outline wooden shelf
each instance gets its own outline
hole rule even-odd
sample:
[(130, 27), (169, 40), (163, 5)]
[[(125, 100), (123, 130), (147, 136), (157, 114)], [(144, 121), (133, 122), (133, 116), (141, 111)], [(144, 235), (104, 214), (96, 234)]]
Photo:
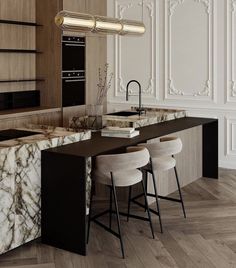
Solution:
[(43, 53), (36, 50), (20, 49), (0, 49), (0, 53)]
[(43, 26), (38, 24), (37, 23), (31, 22), (20, 21), (8, 20), (7, 20), (0, 20), (0, 23), (3, 24), (10, 24), (15, 25), (30, 26)]
[(11, 83), (26, 82), (32, 82), (45, 81), (45, 79), (20, 79), (16, 80), (0, 80), (0, 83)]

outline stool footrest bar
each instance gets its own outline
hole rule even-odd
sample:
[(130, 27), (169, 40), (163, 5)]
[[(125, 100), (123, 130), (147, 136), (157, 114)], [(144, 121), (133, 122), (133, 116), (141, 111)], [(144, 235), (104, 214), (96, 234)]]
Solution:
[(163, 196), (158, 195), (158, 198), (171, 201), (177, 202), (181, 203), (181, 200), (179, 199), (169, 197)]
[(91, 221), (93, 221), (102, 216), (110, 212), (108, 211), (110, 210), (106, 210), (102, 212), (97, 214), (92, 217), (91, 216)]
[(131, 198), (131, 201), (139, 198), (144, 196), (144, 194), (142, 193), (136, 196)]
[(95, 223), (104, 229), (112, 234), (118, 238), (120, 238), (120, 235), (114, 231), (110, 228), (108, 227), (104, 224), (95, 219), (94, 221), (93, 219), (94, 223)]
[[(149, 219), (144, 217), (132, 214), (129, 214), (129, 217), (132, 218), (141, 220), (145, 221), (149, 221)], [(128, 216), (128, 213), (120, 212), (118, 213), (122, 216)]]
[[(138, 205), (143, 208), (146, 208), (146, 206), (139, 202), (134, 200), (135, 201), (131, 201), (134, 203)], [(156, 211), (150, 208), (149, 207), (150, 212), (151, 212), (159, 216), (159, 213)]]

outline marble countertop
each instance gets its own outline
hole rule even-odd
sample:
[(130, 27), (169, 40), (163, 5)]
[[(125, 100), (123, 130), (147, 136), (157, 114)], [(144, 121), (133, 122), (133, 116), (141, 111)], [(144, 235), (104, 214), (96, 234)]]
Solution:
[(23, 128), (14, 128), (17, 130), (22, 130), (38, 132), (38, 134), (34, 134), (29, 136), (1, 141), (0, 144), (0, 149), (5, 148), (17, 146), (27, 144), (38, 142), (38, 141), (51, 140), (55, 138), (66, 139), (70, 139), (71, 141), (79, 135), (83, 135), (84, 134), (88, 135), (91, 131), (83, 131), (75, 132), (73, 129), (69, 128), (55, 127), (51, 126), (39, 125), (28, 124), (30, 125), (27, 125)]
[[(167, 121), (179, 118), (186, 117), (186, 111), (184, 110), (167, 109), (151, 108), (144, 107), (145, 111), (146, 112), (140, 115), (124, 116), (108, 115), (104, 115), (103, 118), (104, 125), (109, 126), (130, 127), (138, 128), (141, 127), (149, 125)], [(131, 111), (135, 111), (135, 107), (132, 107)]]

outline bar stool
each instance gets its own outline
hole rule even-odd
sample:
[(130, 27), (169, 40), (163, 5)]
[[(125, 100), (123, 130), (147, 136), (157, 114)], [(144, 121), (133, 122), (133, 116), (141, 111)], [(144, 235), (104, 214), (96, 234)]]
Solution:
[[(150, 209), (151, 212), (159, 216), (159, 220), (161, 233), (163, 233), (163, 229), (162, 224), (160, 208), (158, 198), (167, 200), (181, 203), (184, 216), (186, 219), (186, 214), (183, 199), (179, 182), (179, 179), (176, 167), (176, 161), (174, 155), (178, 154), (182, 149), (182, 142), (180, 138), (174, 137), (165, 137), (160, 139), (160, 142), (147, 144), (147, 143), (143, 144), (139, 144), (139, 146), (144, 147), (148, 149), (150, 154), (150, 160), (147, 166), (146, 165), (143, 169), (145, 177), (145, 183), (146, 195), (151, 197), (155, 197), (157, 210)], [(172, 169), (173, 167), (175, 174), (179, 195), (179, 199), (158, 195), (155, 173)], [(147, 173), (150, 173), (153, 181), (154, 194), (147, 192), (147, 180), (148, 178)], [(147, 204), (146, 200), (144, 205), (135, 199), (137, 199), (144, 195), (141, 194), (129, 199), (129, 207), (131, 202), (133, 202), (140, 206), (145, 208)]]
[[(90, 202), (90, 209), (88, 223), (87, 243), (89, 239), (90, 222), (93, 221), (100, 226), (120, 239), (120, 243), (122, 255), (124, 259), (124, 249), (121, 231), (120, 223), (120, 219), (119, 215), (127, 216), (129, 212), (129, 206), (128, 209), (128, 213), (123, 213), (119, 211), (117, 200), (116, 187), (129, 187), (130, 191), (128, 192), (131, 193), (131, 187), (138, 183), (142, 183), (143, 194), (145, 198), (145, 202), (147, 203), (147, 199), (144, 182), (143, 181), (143, 174), (139, 169), (147, 165), (149, 161), (150, 157), (149, 153), (147, 149), (142, 147), (127, 147), (127, 153), (120, 154), (106, 155), (96, 156), (96, 165), (95, 170), (93, 174), (93, 180), (96, 180), (96, 182), (106, 185), (110, 188), (110, 205), (109, 209), (92, 217), (91, 215), (93, 195), (91, 191)], [(128, 215), (131, 217), (142, 220), (149, 221), (150, 226), (153, 239), (154, 237), (153, 227), (152, 224), (151, 217), (148, 204), (146, 208), (147, 210), (148, 218), (141, 217), (136, 215)], [(111, 229), (112, 212), (116, 214), (117, 223), (118, 227), (118, 233), (117, 233)], [(96, 219), (100, 217), (107, 213), (109, 213), (109, 227), (108, 227)], [(112, 195), (113, 193), (115, 207), (115, 211), (112, 210)]]

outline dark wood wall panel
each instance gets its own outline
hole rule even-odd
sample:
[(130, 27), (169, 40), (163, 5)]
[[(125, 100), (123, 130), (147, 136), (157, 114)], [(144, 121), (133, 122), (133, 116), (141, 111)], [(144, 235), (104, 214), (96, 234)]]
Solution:
[[(0, 42), (0, 48), (17, 49), (30, 49), (34, 50), (36, 47), (35, 40), (36, 42), (36, 32), (35, 27), (24, 26), (20, 25), (0, 24), (0, 37), (1, 35)], [(1, 7), (1, 3), (0, 1), (0, 5)]]
[[(36, 74), (35, 66), (36, 62), (36, 56), (33, 54), (25, 54), (5, 53), (0, 53), (0, 62), (5, 64), (0, 64), (0, 80), (12, 80), (17, 79), (15, 80), (24, 79), (35, 78)], [(24, 83), (26, 82), (21, 82), (19, 83), (0, 83), (0, 92), (23, 91), (30, 90), (34, 90), (36, 87), (35, 82), (30, 82)]]
[(36, 44), (37, 50), (44, 52), (37, 55), (36, 66), (37, 76), (45, 78), (45, 83), (38, 83), (38, 88), (41, 92), (41, 105), (48, 107), (61, 107), (61, 32), (56, 26), (54, 22), (54, 18), (58, 11), (62, 9), (62, 0), (36, 0), (36, 20), (38, 24), (42, 24), (42, 27), (37, 27), (36, 40)]
[(35, 0), (1, 0), (0, 3), (0, 18), (3, 19), (14, 20), (35, 22), (36, 12)]

